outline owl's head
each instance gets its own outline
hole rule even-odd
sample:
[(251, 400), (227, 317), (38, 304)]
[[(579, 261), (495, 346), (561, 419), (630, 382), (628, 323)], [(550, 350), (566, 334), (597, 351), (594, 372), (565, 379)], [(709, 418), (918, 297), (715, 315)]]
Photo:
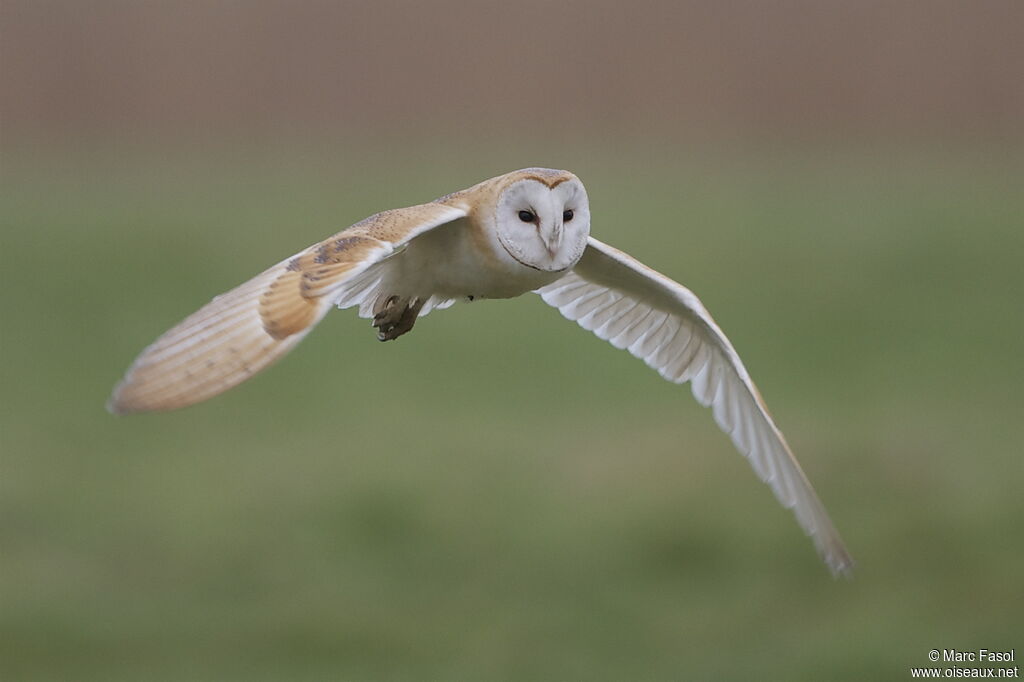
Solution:
[(559, 272), (573, 267), (582, 255), (587, 243), (590, 227), (590, 215), (587, 193), (581, 181), (569, 171), (532, 168), (508, 174), (497, 198), (494, 221), (497, 238), (502, 248), (515, 260), (528, 267), (545, 272)]

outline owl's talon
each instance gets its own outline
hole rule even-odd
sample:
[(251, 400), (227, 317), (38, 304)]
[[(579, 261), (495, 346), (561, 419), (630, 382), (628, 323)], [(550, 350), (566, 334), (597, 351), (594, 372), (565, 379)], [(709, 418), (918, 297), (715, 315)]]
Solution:
[(381, 341), (393, 340), (412, 329), (416, 319), (423, 305), (424, 301), (418, 298), (406, 299), (394, 295), (388, 297), (381, 306), (379, 310), (375, 312), (372, 326), (378, 329), (377, 339)]

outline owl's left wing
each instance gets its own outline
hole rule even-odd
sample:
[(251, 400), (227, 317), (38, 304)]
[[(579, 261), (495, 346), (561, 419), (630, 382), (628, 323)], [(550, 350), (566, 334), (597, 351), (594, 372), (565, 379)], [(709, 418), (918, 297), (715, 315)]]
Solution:
[(834, 574), (848, 574), (854, 564), (823, 506), (768, 411), (739, 356), (697, 297), (688, 289), (621, 252), (591, 237), (584, 254), (572, 273), (537, 291), (545, 302), (557, 308), (567, 318), (643, 360), (665, 378), (676, 383), (691, 381), (693, 394), (701, 404), (712, 407), (714, 418), (785, 507), (792, 508), (802, 528), (811, 536), (819, 552)]

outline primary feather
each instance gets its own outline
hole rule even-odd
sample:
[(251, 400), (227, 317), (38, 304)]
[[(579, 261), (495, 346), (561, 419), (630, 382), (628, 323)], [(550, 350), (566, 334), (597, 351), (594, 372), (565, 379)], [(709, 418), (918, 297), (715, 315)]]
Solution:
[(668, 380), (679, 384), (690, 380), (694, 396), (701, 404), (711, 407), (717, 423), (732, 439), (738, 450), (747, 457), (758, 476), (770, 486), (781, 503), (792, 510), (803, 529), (812, 537), (821, 556), (835, 574), (848, 574), (853, 562), (825, 510), (776, 425), (735, 350), (694, 293), (625, 254), (591, 237), (586, 251), (570, 275), (537, 291), (544, 300), (587, 330), (638, 357)]

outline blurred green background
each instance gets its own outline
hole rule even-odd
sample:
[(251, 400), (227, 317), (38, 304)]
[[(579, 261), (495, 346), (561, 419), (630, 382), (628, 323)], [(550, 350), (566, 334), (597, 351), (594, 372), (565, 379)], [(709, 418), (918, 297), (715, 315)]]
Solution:
[[(628, 13), (614, 3), (282, 3), (4, 3), (0, 8), (2, 275), (0, 294), (0, 678), (7, 680), (434, 680), (907, 679), (932, 648), (1005, 649), (1024, 646), (1024, 434), (1021, 355), (1024, 233), (1024, 51), (1012, 35), (1024, 18), (1018, 3), (809, 3), (643, 3)], [(420, 202), (528, 164), (570, 168), (588, 184), (595, 234), (697, 291), (737, 347), (859, 563), (853, 581), (832, 581), (808, 540), (688, 393), (570, 323), (535, 297), (458, 306), (427, 317), (397, 343), (382, 344), (352, 310), (333, 314), (283, 363), (226, 395), (182, 412), (115, 419), (102, 405), (137, 351), (208, 299), (322, 237), (381, 209)]]

